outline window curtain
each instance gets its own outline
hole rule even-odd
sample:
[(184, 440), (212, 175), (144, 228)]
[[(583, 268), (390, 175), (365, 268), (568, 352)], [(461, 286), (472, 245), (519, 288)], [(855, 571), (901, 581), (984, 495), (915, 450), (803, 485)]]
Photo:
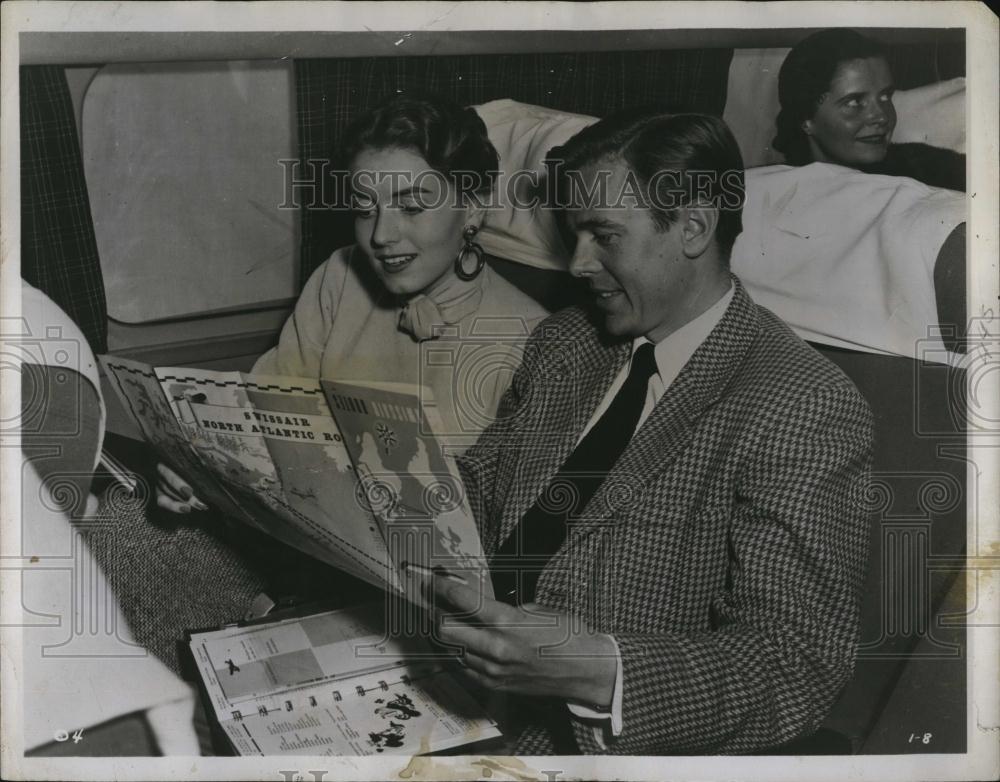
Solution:
[[(623, 107), (656, 104), (678, 111), (695, 111), (722, 116), (732, 49), (695, 49), (687, 50), (545, 54), (476, 55), (376, 58), (333, 58), (297, 60), (295, 64), (297, 119), (301, 167), (296, 178), (301, 180), (319, 172), (307, 162), (330, 159), (346, 123), (390, 94), (416, 91), (442, 94), (466, 106), (504, 98), (576, 113), (604, 116)], [(301, 282), (337, 248), (354, 241), (350, 221), (345, 213), (316, 208), (301, 208)]]
[(59, 305), (80, 328), (95, 353), (107, 352), (107, 316), (105, 295), (73, 106), (63, 68), (55, 66), (26, 66), (20, 68), (21, 213), (21, 274), (26, 281), (44, 292)]

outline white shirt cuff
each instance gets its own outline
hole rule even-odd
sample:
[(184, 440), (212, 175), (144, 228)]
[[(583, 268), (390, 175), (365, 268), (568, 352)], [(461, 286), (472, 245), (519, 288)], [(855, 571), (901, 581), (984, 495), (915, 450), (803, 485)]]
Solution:
[(615, 648), (616, 668), (615, 680), (610, 710), (600, 710), (580, 704), (571, 702), (567, 703), (570, 712), (583, 719), (600, 721), (594, 727), (594, 735), (597, 742), (602, 748), (607, 748), (606, 738), (608, 729), (612, 738), (620, 735), (622, 730), (622, 706), (623, 670), (620, 649), (614, 637), (609, 635)]

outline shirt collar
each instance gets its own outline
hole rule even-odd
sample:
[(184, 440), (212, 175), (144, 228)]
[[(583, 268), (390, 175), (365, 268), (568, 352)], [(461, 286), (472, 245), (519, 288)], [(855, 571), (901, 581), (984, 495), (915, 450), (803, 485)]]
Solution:
[[(704, 312), (654, 345), (654, 356), (657, 367), (657, 372), (665, 386), (669, 385), (677, 376), (694, 353), (707, 338), (711, 332), (720, 322), (735, 294), (735, 287), (731, 282), (728, 290), (717, 302)], [(651, 342), (644, 336), (634, 339), (632, 347), (632, 354), (643, 344)]]

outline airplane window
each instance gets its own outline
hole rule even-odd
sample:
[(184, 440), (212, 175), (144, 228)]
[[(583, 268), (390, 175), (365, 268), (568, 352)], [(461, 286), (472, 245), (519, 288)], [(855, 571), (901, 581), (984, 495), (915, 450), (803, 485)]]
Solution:
[(238, 62), (107, 65), (97, 72), (84, 95), (82, 114), (83, 157), (110, 317), (131, 324), (266, 306), (293, 299), (297, 293), (297, 223), (295, 210), (283, 208), (285, 169), (279, 161), (296, 158), (292, 65), (287, 61), (242, 61)]

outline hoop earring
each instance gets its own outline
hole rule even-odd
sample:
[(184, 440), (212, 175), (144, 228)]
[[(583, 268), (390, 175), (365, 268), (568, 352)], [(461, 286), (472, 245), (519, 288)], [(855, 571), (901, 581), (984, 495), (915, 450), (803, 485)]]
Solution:
[[(477, 226), (466, 226), (463, 231), (464, 245), (460, 250), (455, 260), (455, 273), (462, 281), (471, 281), (479, 275), (485, 265), (485, 254), (481, 245), (473, 240), (478, 231)], [(470, 253), (474, 254), (476, 258), (476, 265), (474, 270), (470, 272), (466, 270), (464, 264), (465, 256)]]

